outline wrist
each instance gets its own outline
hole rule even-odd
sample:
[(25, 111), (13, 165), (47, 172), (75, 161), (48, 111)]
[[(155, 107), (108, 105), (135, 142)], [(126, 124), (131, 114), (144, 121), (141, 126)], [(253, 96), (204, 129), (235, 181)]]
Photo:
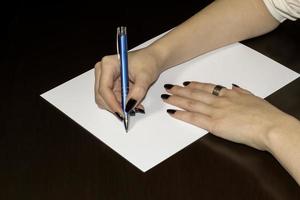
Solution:
[(146, 48), (147, 53), (153, 57), (155, 61), (156, 65), (156, 67), (159, 73), (161, 73), (168, 68), (166, 65), (166, 61), (168, 57), (168, 51), (162, 47), (161, 46), (161, 45), (155, 43), (150, 45)]
[(288, 144), (292, 141), (298, 137), (300, 137), (300, 121), (292, 116), (289, 115), (285, 115), (287, 116), (284, 116), (282, 120), (281, 120), (272, 128), (267, 132), (264, 143), (267, 151), (272, 154), (275, 154), (275, 151), (278, 151), (283, 145)]

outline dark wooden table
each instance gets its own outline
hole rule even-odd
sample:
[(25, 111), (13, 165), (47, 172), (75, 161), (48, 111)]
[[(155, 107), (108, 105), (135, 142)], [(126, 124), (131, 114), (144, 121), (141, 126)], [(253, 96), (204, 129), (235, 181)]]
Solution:
[[(191, 1), (183, 4), (174, 2), (168, 6), (148, 5), (146, 3), (115, 6), (93, 5), (86, 2), (71, 5), (66, 2), (45, 4), (23, 3), (9, 6), (4, 23), (1, 51), (4, 56), (1, 60), (1, 116), (0, 149), (0, 199), (6, 200), (19, 199), (52, 199), (92, 200), (141, 199), (157, 200), (162, 199), (285, 199), (300, 199), (300, 188), (293, 179), (270, 154), (220, 139), (209, 134), (184, 149), (144, 174), (96, 138), (40, 97), (40, 94), (90, 69), (102, 56), (115, 53), (115, 28), (119, 25), (127, 25), (130, 32), (129, 47), (131, 48), (177, 25), (207, 5), (211, 1)], [(276, 30), (266, 35), (243, 42), (247, 45), (288, 67), (300, 73), (300, 22), (285, 22)], [(266, 98), (272, 103), (295, 117), (300, 118), (300, 78)]]

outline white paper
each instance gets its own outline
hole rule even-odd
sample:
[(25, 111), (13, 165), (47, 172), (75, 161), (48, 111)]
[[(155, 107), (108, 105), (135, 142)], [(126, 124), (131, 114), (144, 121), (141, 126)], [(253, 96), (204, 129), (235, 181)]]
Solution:
[[(146, 115), (139, 114), (131, 118), (131, 122), (129, 132), (125, 134), (123, 123), (118, 120), (110, 113), (104, 110), (99, 109), (94, 101), (94, 68), (69, 81), (41, 95), (45, 99), (87, 130), (142, 171), (145, 172), (189, 145), (207, 133), (207, 131), (177, 120), (172, 118), (166, 113), (166, 109), (172, 107), (163, 103), (160, 97), (161, 93), (166, 93), (163, 87), (165, 83), (175, 84), (181, 84), (185, 81), (189, 81), (194, 80), (202, 82), (209, 82), (223, 85), (227, 87), (231, 87), (231, 82), (237, 84), (251, 91), (255, 94), (264, 98), (282, 87), (298, 77), (300, 75), (291, 70), (255, 51), (239, 43), (236, 43), (206, 54), (165, 71), (150, 89), (143, 103), (146, 111)], [(138, 48), (144, 47), (157, 38), (151, 40), (137, 47)]]

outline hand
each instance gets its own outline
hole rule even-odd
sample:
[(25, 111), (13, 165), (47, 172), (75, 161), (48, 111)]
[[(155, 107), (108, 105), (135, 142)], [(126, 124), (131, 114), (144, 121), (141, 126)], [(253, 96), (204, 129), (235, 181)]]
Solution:
[(284, 123), (289, 116), (278, 109), (263, 99), (256, 96), (244, 89), (234, 86), (230, 89), (222, 88), (218, 97), (212, 94), (215, 85), (211, 84), (195, 82), (184, 82), (185, 87), (175, 86), (168, 84), (165, 85), (166, 91), (172, 95), (164, 94), (162, 95), (163, 101), (167, 103), (183, 109), (184, 110), (167, 110), (170, 115), (175, 118), (205, 129), (215, 135), (234, 142), (245, 144), (260, 150), (268, 150), (267, 144), (269, 132), (280, 124)]
[[(147, 91), (152, 83), (158, 78), (160, 72), (159, 72), (155, 58), (151, 51), (144, 47), (144, 49), (128, 53), (128, 67), (130, 83), (129, 84), (129, 93), (127, 99), (126, 111), (128, 112), (136, 107), (140, 112), (144, 112), (142, 105), (139, 105), (142, 100), (145, 96)], [(110, 55), (102, 58), (102, 60), (95, 65), (95, 100), (97, 104), (100, 108), (105, 109), (115, 114), (119, 119), (123, 119), (123, 112), (121, 106), (121, 92), (120, 69), (120, 63), (116, 55)]]

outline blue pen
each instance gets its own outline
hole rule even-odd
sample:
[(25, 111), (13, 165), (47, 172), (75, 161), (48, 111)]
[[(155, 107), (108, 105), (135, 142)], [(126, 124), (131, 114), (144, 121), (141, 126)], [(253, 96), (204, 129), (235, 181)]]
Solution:
[(122, 96), (121, 98), (122, 104), (122, 108), (124, 115), (124, 124), (126, 132), (128, 132), (129, 120), (129, 114), (125, 111), (127, 95), (129, 90), (129, 85), (128, 68), (127, 41), (127, 32), (126, 27), (122, 26), (117, 28), (117, 48), (118, 54), (120, 61), (121, 82), (121, 92)]

